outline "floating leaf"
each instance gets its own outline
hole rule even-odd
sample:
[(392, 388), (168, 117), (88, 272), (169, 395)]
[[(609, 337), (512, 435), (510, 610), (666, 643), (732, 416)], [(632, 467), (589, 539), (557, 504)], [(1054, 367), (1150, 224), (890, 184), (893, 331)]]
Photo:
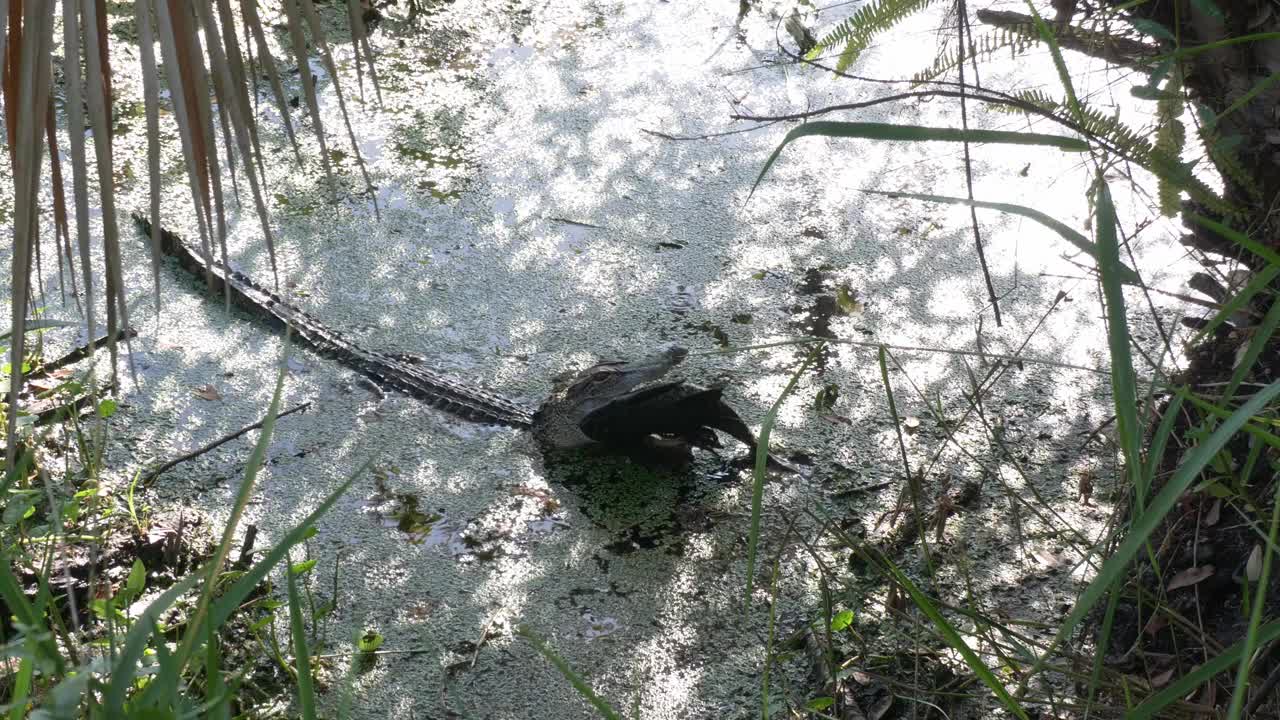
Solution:
[(117, 401), (109, 398), (101, 401), (99, 404), (97, 412), (100, 418), (108, 418), (115, 414), (118, 407)]
[(847, 628), (851, 625), (854, 618), (854, 612), (846, 609), (839, 612), (831, 619), (830, 628), (833, 632), (838, 632)]
[(358, 650), (363, 653), (367, 653), (376, 651), (381, 647), (385, 640), (384, 636), (374, 630), (368, 630), (358, 639), (357, 646)]
[(829, 411), (833, 408), (839, 397), (839, 386), (833, 383), (826, 385), (817, 392), (814, 401), (814, 409), (821, 412)]
[(838, 288), (836, 300), (841, 313), (845, 315), (851, 315), (860, 314), (864, 308), (864, 304), (858, 300), (856, 291), (852, 290), (847, 285), (843, 285)]

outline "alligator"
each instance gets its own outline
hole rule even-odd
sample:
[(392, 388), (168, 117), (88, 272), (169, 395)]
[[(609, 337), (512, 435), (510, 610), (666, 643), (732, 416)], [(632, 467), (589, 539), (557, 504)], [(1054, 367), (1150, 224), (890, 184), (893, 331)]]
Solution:
[[(394, 389), (466, 420), (530, 430), (545, 452), (595, 448), (625, 454), (648, 450), (697, 447), (720, 448), (714, 430), (719, 429), (755, 450), (755, 437), (734, 410), (723, 400), (721, 388), (703, 388), (677, 380), (661, 380), (688, 355), (684, 348), (672, 347), (647, 358), (629, 362), (603, 362), (558, 379), (550, 396), (535, 409), (428, 369), (410, 356), (367, 350), (244, 274), (214, 259), (206, 261), (173, 232), (160, 228), (161, 252), (175, 258), (185, 270), (208, 279), (215, 292), (228, 292), (234, 303), (279, 327), (287, 327), (316, 351), (335, 359), (382, 387)], [(134, 212), (133, 219), (145, 236), (151, 236), (151, 223), (145, 216)]]

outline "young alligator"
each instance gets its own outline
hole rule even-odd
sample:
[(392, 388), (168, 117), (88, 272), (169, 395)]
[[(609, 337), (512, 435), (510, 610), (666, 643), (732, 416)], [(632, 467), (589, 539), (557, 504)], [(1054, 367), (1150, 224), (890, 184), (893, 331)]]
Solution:
[[(238, 271), (227, 268), (217, 261), (208, 264), (175, 234), (161, 228), (162, 252), (176, 258), (181, 266), (193, 274), (212, 278), (214, 289), (221, 293), (228, 287), (235, 303), (281, 326), (290, 326), (307, 344), (383, 386), (393, 388), (467, 420), (531, 429), (544, 450), (566, 450), (598, 445), (614, 451), (630, 452), (650, 448), (657, 437), (683, 445), (718, 447), (713, 428), (724, 431), (755, 450), (754, 437), (735, 411), (722, 400), (720, 388), (704, 389), (677, 381), (657, 382), (682, 361), (688, 352), (677, 347), (636, 362), (601, 362), (558, 383), (552, 394), (536, 411), (488, 391), (459, 382), (401, 358), (362, 347)], [(132, 217), (147, 237), (152, 230), (149, 220), (136, 212)]]

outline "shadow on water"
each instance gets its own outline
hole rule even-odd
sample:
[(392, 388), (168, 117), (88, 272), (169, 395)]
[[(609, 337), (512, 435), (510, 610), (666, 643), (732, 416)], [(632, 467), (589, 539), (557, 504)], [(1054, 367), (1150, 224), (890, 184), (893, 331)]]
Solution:
[(690, 462), (678, 463), (671, 458), (643, 462), (626, 457), (584, 455), (547, 458), (550, 478), (571, 492), (579, 511), (597, 527), (607, 532), (612, 539), (603, 548), (616, 555), (626, 555), (642, 549), (657, 549), (674, 556), (683, 555), (686, 536), (709, 531), (715, 526), (709, 507), (716, 493), (740, 476), (728, 461), (714, 456), (698, 456)]
[(513, 505), (535, 508), (531, 520), (525, 513), (521, 520), (493, 523), (482, 517), (467, 520), (451, 517), (444, 508), (433, 508), (420, 493), (402, 490), (397, 467), (378, 467), (373, 472), (375, 492), (366, 498), (363, 507), (381, 527), (397, 531), (408, 544), (442, 548), (459, 563), (485, 562), (522, 553), (527, 542), (569, 526), (561, 502), (572, 503), (585, 518), (611, 538), (601, 548), (614, 555), (627, 555), (640, 550), (657, 550), (676, 557), (683, 555), (687, 535), (711, 532), (716, 525), (715, 496), (742, 475), (731, 460), (700, 452), (696, 457), (650, 459), (645, 461), (603, 454), (558, 453), (548, 458), (548, 476), (557, 490), (523, 485), (512, 487)]
[[(797, 289), (798, 296), (809, 299), (807, 303), (799, 301), (788, 309), (791, 314), (790, 326), (801, 334), (812, 337), (831, 339), (839, 339), (832, 326), (834, 319), (844, 316), (855, 316), (861, 314), (865, 306), (857, 290), (837, 280), (835, 266), (827, 264), (804, 270), (804, 277)], [(834, 355), (834, 351), (828, 344), (819, 354), (814, 365), (816, 372), (821, 375)], [(798, 359), (807, 356), (809, 349), (797, 347)]]

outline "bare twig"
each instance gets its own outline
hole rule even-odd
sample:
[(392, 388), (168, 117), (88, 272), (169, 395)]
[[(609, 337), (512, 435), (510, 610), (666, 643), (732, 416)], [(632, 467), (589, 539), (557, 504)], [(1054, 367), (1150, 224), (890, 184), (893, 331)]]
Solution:
[[(54, 360), (47, 362), (37, 371), (28, 375), (28, 380), (46, 375), (64, 367), (83, 360), (90, 354), (91, 350), (101, 348), (109, 342), (108, 336), (104, 335), (90, 342), (83, 345)], [(130, 327), (120, 330), (117, 334), (117, 340), (136, 337), (137, 329)]]
[(249, 524), (246, 528), (245, 535), (237, 559), (233, 566), (237, 568), (248, 568), (252, 562), (253, 550), (259, 527), (255, 524)]
[(476, 662), (481, 649), (485, 644), (487, 640), (489, 631), (497, 616), (496, 613), (489, 616), (484, 625), (475, 646), (470, 662), (470, 668), (474, 668)]
[[(956, 8), (959, 19), (959, 35), (957, 68), (959, 76), (959, 100), (962, 129), (966, 134), (963, 144), (964, 171), (973, 236), (978, 259), (997, 327), (1003, 326), (999, 303), (987, 262), (974, 202), (973, 179), (970, 145), (967, 135), (969, 128), (967, 102), (969, 92), (966, 85), (965, 64), (965, 53), (966, 43), (972, 41), (967, 14), (967, 6), (963, 0), (957, 0)], [(974, 85), (976, 89), (980, 89), (980, 82), (975, 76)]]
[[(243, 435), (252, 430), (261, 428), (264, 421), (258, 421), (195, 450), (167, 462), (150, 472), (144, 477), (143, 484), (147, 485), (156, 479), (159, 475), (178, 464), (202, 455), (226, 443)], [(294, 413), (306, 410), (311, 406), (311, 402), (306, 402), (279, 413), (277, 419)]]

